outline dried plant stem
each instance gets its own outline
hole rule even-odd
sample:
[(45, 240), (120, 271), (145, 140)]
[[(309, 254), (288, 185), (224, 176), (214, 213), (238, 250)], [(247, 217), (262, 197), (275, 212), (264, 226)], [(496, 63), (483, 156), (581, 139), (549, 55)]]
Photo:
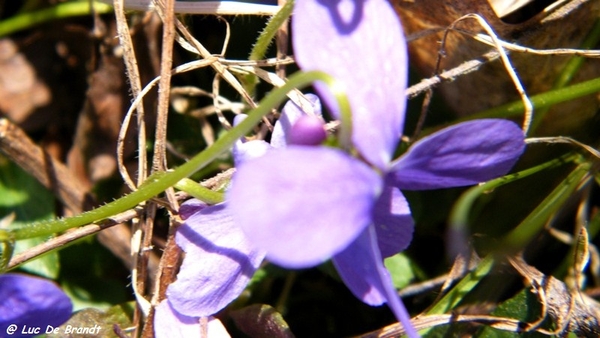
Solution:
[[(122, 224), (138, 216), (138, 211), (131, 209), (107, 219), (99, 224), (93, 224), (87, 225), (51, 239), (27, 250), (12, 257), (7, 267), (9, 270), (17, 267), (41, 255), (69, 244), (84, 237), (98, 233), (100, 235), (101, 231), (117, 225)], [(125, 257), (129, 258), (129, 248), (121, 248), (122, 254), (118, 255), (120, 257)], [(110, 236), (113, 243), (118, 242), (116, 236)], [(126, 240), (124, 243), (128, 243)]]
[(555, 143), (572, 144), (578, 146), (582, 148), (594, 156), (600, 159), (600, 152), (592, 147), (569, 137), (559, 136), (554, 137), (546, 137), (528, 138), (525, 140), (527, 144), (534, 143)]
[[(137, 113), (138, 139), (138, 175), (137, 184), (134, 184), (128, 173), (124, 163), (123, 153), (125, 137), (131, 120), (132, 111), (127, 113), (123, 122), (122, 127), (119, 132), (117, 143), (117, 161), (119, 171), (124, 181), (130, 189), (135, 190), (137, 185), (140, 185), (145, 179), (147, 175), (147, 163), (145, 147), (146, 145), (146, 133), (144, 119), (144, 110), (143, 105), (138, 105), (135, 109)], [(124, 12), (124, 7), (123, 0), (115, 0), (114, 4), (118, 35), (123, 49), (123, 56), (133, 97), (138, 97), (142, 88), (137, 61), (127, 21)]]
[(175, 35), (174, 20), (174, 0), (166, 0), (166, 4), (164, 8), (163, 23), (162, 51), (161, 56), (161, 74), (159, 82), (157, 116), (157, 121), (155, 137), (155, 141), (153, 159), (153, 172), (166, 170), (167, 166), (166, 159), (166, 141), (168, 114), (170, 98), (170, 88), (173, 51), (173, 44)]
[(516, 89), (522, 100), (525, 110), (524, 109), (523, 133), (527, 136), (533, 117), (533, 105), (527, 95), (524, 88), (519, 79), (508, 57), (506, 52), (502, 46), (500, 40), (494, 32), (490, 25), (486, 22), (484, 18), (476, 14), (467, 14), (453, 22), (445, 33), (442, 42), (442, 48), (449, 32), (451, 30), (460, 22), (467, 19), (475, 19), (487, 33), (491, 39), (499, 54), (499, 56)]
[(408, 88), (405, 93), (408, 98), (412, 98), (430, 89), (435, 87), (443, 82), (455, 80), (458, 77), (468, 74), (477, 70), (486, 63), (496, 60), (500, 57), (499, 53), (496, 51), (491, 51), (481, 56), (480, 58), (467, 61), (458, 66), (426, 79), (421, 80), (420, 82)]

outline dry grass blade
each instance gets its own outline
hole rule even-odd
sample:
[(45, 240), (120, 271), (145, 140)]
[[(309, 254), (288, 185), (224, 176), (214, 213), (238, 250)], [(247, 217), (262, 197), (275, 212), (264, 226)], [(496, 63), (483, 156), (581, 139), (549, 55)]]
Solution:
[(506, 71), (510, 77), (524, 105), (524, 119), (522, 128), (525, 135), (527, 135), (533, 116), (533, 106), (527, 95), (523, 86), (510, 61), (506, 52), (502, 46), (499, 39), (485, 19), (479, 15), (475, 14), (468, 14), (463, 16), (452, 23), (445, 34), (442, 43), (442, 48), (447, 35), (449, 31), (454, 29), (457, 24), (462, 21), (468, 19), (475, 19), (486, 32), (491, 39), (502, 61)]
[[(146, 135), (144, 119), (144, 110), (143, 105), (137, 105), (134, 110), (137, 110), (138, 142), (138, 177), (137, 184), (134, 184), (126, 169), (123, 156), (125, 135), (128, 129), (133, 111), (128, 112), (125, 117), (117, 139), (117, 162), (119, 171), (124, 181), (131, 190), (135, 190), (135, 187), (143, 182), (146, 177), (146, 154), (145, 150), (146, 140)], [(117, 29), (123, 50), (123, 56), (133, 97), (139, 96), (141, 91), (141, 81), (133, 44), (124, 11), (124, 7), (123, 0), (115, 0), (114, 4)]]

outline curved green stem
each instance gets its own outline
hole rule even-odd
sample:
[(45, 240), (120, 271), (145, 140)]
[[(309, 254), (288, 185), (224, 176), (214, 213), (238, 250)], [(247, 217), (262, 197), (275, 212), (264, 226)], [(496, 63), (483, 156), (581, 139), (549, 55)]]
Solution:
[(93, 210), (69, 218), (35, 223), (29, 226), (17, 229), (5, 230), (0, 231), (0, 241), (12, 238), (16, 240), (49, 235), (101, 220), (132, 208), (141, 203), (159, 194), (168, 188), (173, 186), (183, 179), (190, 176), (214, 160), (229, 149), (236, 141), (251, 131), (272, 108), (280, 104), (286, 97), (287, 93), (293, 89), (304, 87), (316, 81), (322, 81), (331, 88), (336, 97), (338, 105), (345, 114), (349, 114), (349, 103), (345, 95), (339, 91), (334, 78), (325, 73), (317, 71), (303, 73), (299, 72), (291, 76), (285, 85), (272, 91), (270, 95), (264, 98), (259, 106), (249, 112), (247, 118), (226, 133), (210, 147), (195, 156), (186, 163), (172, 171), (150, 176), (144, 184), (137, 190), (112, 202)]
[(514, 252), (520, 250), (538, 234), (552, 214), (556, 212), (581, 184), (586, 181), (586, 176), (592, 178), (588, 175), (592, 165), (588, 162), (583, 162), (576, 167), (530, 214), (515, 228), (504, 237), (499, 243), (498, 248)]
[(184, 178), (176, 183), (174, 187), (178, 189), (186, 192), (190, 195), (206, 203), (211, 204), (216, 204), (222, 202), (224, 199), (224, 193), (219, 192), (206, 188), (194, 181), (188, 178)]
[(557, 167), (566, 163), (576, 162), (582, 156), (572, 153), (570, 153), (555, 159), (528, 169), (489, 181), (483, 184), (471, 188), (461, 195), (455, 204), (450, 214), (450, 226), (449, 230), (454, 242), (459, 243), (456, 248), (456, 252), (469, 246), (462, 245), (461, 241), (468, 237), (467, 230), (472, 208), (477, 198), (486, 192), (541, 171), (552, 168)]
[(59, 19), (76, 16), (90, 15), (92, 12), (92, 8), (98, 13), (108, 13), (113, 11), (112, 6), (104, 3), (94, 1), (90, 3), (89, 1), (75, 1), (60, 3), (52, 7), (36, 11), (19, 14), (7, 19), (0, 21), (0, 36), (5, 36), (21, 30), (30, 28), (36, 25), (46, 22)]

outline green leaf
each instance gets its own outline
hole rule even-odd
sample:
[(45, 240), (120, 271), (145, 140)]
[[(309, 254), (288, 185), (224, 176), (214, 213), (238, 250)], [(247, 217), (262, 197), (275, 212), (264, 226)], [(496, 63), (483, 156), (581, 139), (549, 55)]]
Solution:
[(407, 286), (411, 281), (415, 279), (415, 274), (410, 260), (404, 253), (400, 253), (385, 259), (384, 263), (386, 267), (390, 273), (395, 288), (399, 289)]
[[(0, 158), (0, 217), (3, 217), (11, 213), (15, 213), (15, 219), (9, 226), (10, 229), (19, 228), (36, 221), (49, 220), (55, 217), (54, 213), (55, 201), (53, 195), (36, 180), (15, 164), (3, 158)], [(59, 270), (58, 255), (56, 252), (52, 252), (21, 266), (22, 269), (28, 272), (52, 279), (55, 279), (58, 275)], [(39, 237), (16, 242), (15, 253), (19, 253), (44, 242), (47, 238)]]
[[(515, 319), (525, 323), (535, 322), (542, 314), (538, 298), (533, 294), (527, 290), (523, 289), (521, 292), (499, 305), (491, 314), (498, 317), (503, 317)], [(539, 338), (548, 336), (536, 332), (518, 333), (496, 329), (485, 325), (474, 337), (509, 338), (518, 337)]]
[[(115, 337), (113, 326), (118, 325), (122, 330), (132, 326), (133, 313), (135, 306), (135, 302), (131, 302), (123, 304), (117, 305), (110, 308), (104, 312), (96, 309), (90, 308), (82, 310), (76, 313), (63, 325), (55, 329), (52, 333), (47, 335), (47, 337), (98, 337), (102, 338)], [(83, 331), (87, 329), (87, 333)]]
[(283, 338), (294, 337), (288, 325), (283, 318), (281, 314), (272, 307), (268, 305), (260, 304), (256, 304), (237, 310), (231, 313), (232, 318), (238, 328), (247, 335), (251, 337), (264, 337)]

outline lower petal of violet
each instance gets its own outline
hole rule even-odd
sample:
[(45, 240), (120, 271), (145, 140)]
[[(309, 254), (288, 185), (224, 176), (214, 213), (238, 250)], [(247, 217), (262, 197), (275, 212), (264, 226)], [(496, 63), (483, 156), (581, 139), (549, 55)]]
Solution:
[(410, 243), (412, 239), (414, 228), (414, 222), (411, 215), (411, 211), (407, 201), (399, 189), (386, 185), (381, 195), (376, 202), (373, 212), (373, 223), (377, 236), (378, 244), (382, 257), (386, 258), (396, 254), (406, 249)]
[(410, 147), (408, 151), (393, 164), (388, 179), (395, 186), (401, 189), (412, 190), (420, 190), (446, 188), (477, 184), (506, 174), (511, 169), (525, 149), (524, 135), (519, 127), (511, 121), (499, 119), (483, 119), (461, 123), (444, 129), (420, 140)]
[(206, 317), (219, 311), (240, 295), (264, 258), (264, 253), (251, 246), (241, 229), (234, 225), (228, 208), (223, 204), (203, 208), (188, 218), (182, 226), (177, 230), (176, 241), (185, 253), (183, 263), (177, 276), (177, 280), (167, 288), (167, 297), (176, 311), (186, 316), (199, 317)]
[[(25, 326), (32, 327), (41, 327), (46, 328), (47, 325), (58, 327), (70, 318), (72, 311), (72, 304), (68, 296), (55, 284), (47, 280), (40, 278), (21, 274), (7, 273), (0, 276), (0, 332), (5, 333), (9, 325), (16, 325), (19, 329)], [(20, 331), (17, 331), (15, 337), (20, 337)]]
[(374, 226), (369, 226), (353, 243), (340, 253), (333, 257), (333, 262), (341, 278), (355, 296), (370, 305), (378, 305), (387, 303), (398, 320), (404, 327), (410, 338), (419, 337), (410, 320), (410, 316), (400, 299), (394, 287), (389, 273), (385, 267), (377, 243), (377, 236)]
[(267, 257), (271, 262), (287, 268), (302, 268), (314, 266), (323, 262), (341, 251), (355, 239), (371, 221), (371, 212), (376, 198), (381, 191), (382, 179), (375, 171), (343, 152), (336, 149), (322, 147), (290, 146), (282, 150), (274, 150), (259, 158), (245, 163), (238, 167), (233, 184), (228, 195), (228, 202), (236, 223), (240, 225), (253, 244), (267, 252)]
[(205, 325), (201, 324), (201, 319), (197, 317), (191, 317), (180, 314), (174, 310), (168, 300), (164, 300), (155, 308), (154, 324), (155, 338), (177, 338), (200, 337), (208, 337), (221, 338), (230, 337), (223, 325), (219, 320), (211, 317), (207, 318)]

